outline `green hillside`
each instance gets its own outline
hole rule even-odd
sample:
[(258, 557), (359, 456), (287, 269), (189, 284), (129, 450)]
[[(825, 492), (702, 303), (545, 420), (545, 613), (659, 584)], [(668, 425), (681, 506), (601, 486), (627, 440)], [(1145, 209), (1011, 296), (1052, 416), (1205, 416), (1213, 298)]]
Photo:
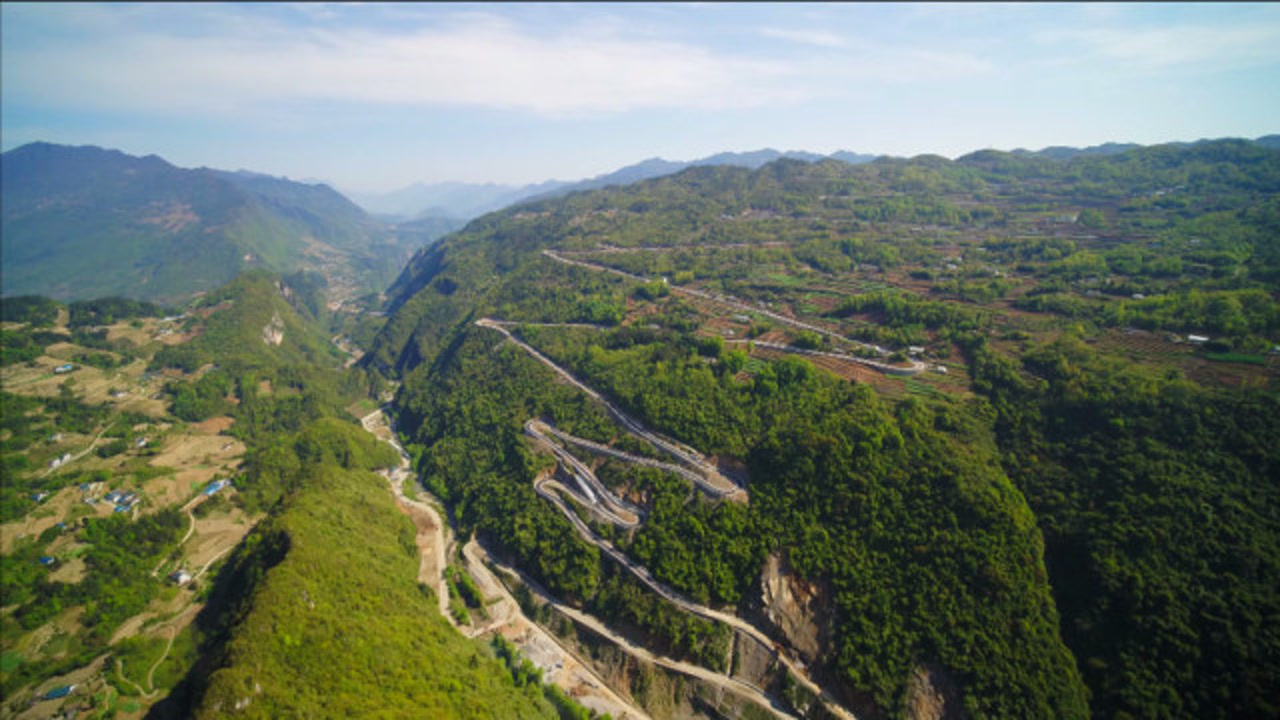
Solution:
[(278, 276), (262, 270), (248, 272), (193, 304), (184, 323), (185, 329), (194, 336), (189, 342), (159, 350), (153, 362), (154, 366), (179, 368), (191, 373), (207, 363), (215, 362), (240, 369), (251, 369), (292, 364), (331, 368), (338, 364), (342, 356), (329, 342), (324, 330), (310, 313), (301, 292), (296, 292)]
[(155, 156), (139, 158), (94, 147), (70, 147), (35, 142), (6, 152), (0, 159), (3, 198), (3, 291), (5, 295), (39, 294), (65, 300), (115, 295), (173, 301), (222, 286), (246, 269), (263, 268), (285, 273), (303, 269), (321, 272), (342, 299), (380, 289), (394, 276), (407, 253), (395, 236), (332, 189), (261, 176), (176, 167)]
[[(635, 530), (595, 521), (593, 527), (666, 584), (693, 598), (758, 618), (760, 572), (766, 556), (782, 552), (831, 608), (815, 668), (859, 713), (907, 714), (914, 668), (939, 666), (957, 687), (962, 711), (977, 717), (1275, 716), (1265, 690), (1280, 681), (1280, 640), (1262, 619), (1276, 615), (1280, 549), (1275, 543), (1276, 401), (1280, 305), (1277, 301), (1280, 153), (1249, 142), (1220, 141), (1051, 157), (986, 151), (961, 158), (880, 159), (864, 165), (778, 161), (758, 169), (694, 168), (670, 177), (525, 205), (486, 216), (417, 255), (389, 291), (391, 315), (365, 361), (369, 369), (404, 380), (396, 405), (427, 484), (450, 503), (463, 527), (476, 529), (561, 597), (665, 651), (716, 667), (717, 633), (643, 590), (533, 490), (548, 461), (521, 433), (525, 421), (538, 417), (571, 434), (637, 452), (641, 446), (625, 426), (531, 355), (534, 349), (643, 424), (717, 459), (745, 479), (749, 503), (707, 500), (678, 478), (583, 454), (609, 486), (645, 513)], [(528, 352), (476, 320), (499, 319)]]
[(430, 591), (414, 583), (418, 563), (412, 522), (397, 511), (384, 479), (368, 470), (396, 463), (394, 452), (351, 424), (321, 420), (289, 443), (328, 450), (299, 467), (292, 481), (299, 487), (269, 519), (259, 524), (225, 571), (223, 591), (237, 595), (227, 612), (227, 639), (192, 715), (198, 718), (227, 716), (275, 718), (285, 717), (419, 716), (461, 718), (554, 718), (557, 714), (542, 696), (519, 691), (501, 664), (482, 647), (459, 636), (438, 613)]

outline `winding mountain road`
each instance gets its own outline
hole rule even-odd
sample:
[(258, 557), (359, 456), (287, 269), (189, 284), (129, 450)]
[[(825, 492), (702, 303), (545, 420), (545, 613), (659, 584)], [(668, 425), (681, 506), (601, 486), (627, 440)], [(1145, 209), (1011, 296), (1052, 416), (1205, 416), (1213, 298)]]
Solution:
[[(587, 663), (580, 660), (554, 636), (525, 616), (515, 600), (479, 560), (464, 547), (463, 553), (468, 572), (477, 578), (482, 588), (493, 588), (500, 594), (503, 607), (492, 620), (484, 625), (466, 630), (455, 623), (449, 610), (449, 592), (445, 577), (446, 551), (450, 530), (432, 505), (406, 496), (404, 492), (404, 481), (417, 482), (411, 468), (410, 456), (396, 440), (394, 428), (384, 410), (380, 409), (360, 419), (365, 430), (396, 448), (400, 458), (398, 466), (385, 473), (395, 498), (402, 506), (423, 512), (431, 519), (435, 535), (433, 553), (437, 571), (436, 590), (440, 614), (466, 636), (473, 638), (505, 628), (519, 636), (517, 645), (525, 649), (538, 648), (544, 657), (546, 649), (554, 649), (554, 655), (562, 658), (549, 668), (544, 668), (544, 677), (574, 696), (584, 687), (589, 688), (586, 694), (577, 696), (578, 700), (597, 712), (610, 714), (622, 720), (649, 720), (649, 716), (616, 693)], [(374, 431), (380, 424), (388, 430), (385, 436)]]
[(525, 574), (517, 568), (502, 563), (489, 554), (483, 546), (474, 540), (463, 547), (464, 553), (480, 554), (485, 560), (507, 574), (514, 576), (542, 600), (564, 615), (604, 637), (624, 651), (636, 657), (709, 683), (745, 698), (760, 706), (779, 718), (794, 718), (785, 705), (755, 685), (716, 672), (704, 667), (658, 655), (618, 634), (595, 617), (563, 603), (553, 596), (535, 580)]
[[(765, 632), (735, 615), (698, 604), (654, 578), (650, 572), (594, 532), (553, 489), (563, 490), (574, 496), (579, 495), (546, 477), (534, 483), (535, 492), (552, 504), (569, 520), (579, 535), (602, 551), (658, 595), (686, 612), (727, 625), (744, 633), (769, 649), (795, 680), (815, 695), (831, 714), (843, 720), (856, 720), (854, 715), (838, 703), (831, 694), (810, 678), (806, 668)], [(493, 329), (551, 369), (580, 391), (601, 403), (626, 430), (702, 473), (695, 486), (722, 496), (745, 492), (722, 475), (696, 451), (653, 433), (553, 361), (512, 334), (507, 328), (510, 323), (483, 317), (475, 322), (477, 326)], [(595, 488), (611, 507), (600, 508), (598, 501), (586, 503), (610, 516), (615, 524), (634, 526), (638, 521), (638, 509), (612, 495), (587, 467), (550, 439), (547, 435), (622, 459), (654, 466), (655, 461), (630, 455), (559, 431), (544, 422), (532, 420), (525, 424), (525, 433), (551, 448), (557, 459), (566, 465), (584, 490), (581, 496), (590, 497), (587, 487)], [(556, 608), (605, 636), (632, 654), (708, 681), (737, 693), (744, 694), (779, 717), (791, 717), (779, 703), (751, 685), (700, 667), (660, 657), (618, 636), (597, 620), (575, 609), (563, 605), (543, 593)], [(395, 440), (393, 430), (389, 441), (400, 453), (400, 466), (387, 475), (396, 496), (403, 502), (426, 506), (404, 496), (402, 479), (411, 475), (409, 456)], [(447, 592), (441, 575), (441, 612), (447, 617)], [(369, 421), (382, 414), (380, 410), (363, 418), (362, 423), (369, 430)], [(695, 473), (679, 468), (678, 474), (686, 478)], [(634, 515), (636, 519), (625, 518), (622, 513)]]
[[(548, 485), (563, 486), (546, 479), (541, 479), (534, 484), (537, 494), (552, 503), (571, 523), (583, 538), (594, 545), (637, 578), (652, 591), (683, 610), (707, 619), (724, 623), (747, 634), (767, 647), (773, 648), (775, 657), (790, 670), (793, 676), (810, 691), (819, 697), (830, 712), (838, 717), (851, 720), (854, 715), (838, 704), (833, 695), (811, 679), (802, 663), (788, 655), (782, 646), (757, 627), (732, 614), (723, 612), (698, 604), (654, 578), (647, 568), (635, 562), (611, 543), (598, 536), (565, 502), (559, 495), (548, 489)], [(516, 338), (509, 332), (486, 318), (478, 321), (477, 325), (501, 331), (509, 339), (546, 364), (582, 391), (605, 404), (616, 417), (626, 417), (624, 413), (614, 408), (595, 391), (534, 349)], [(529, 420), (525, 427), (526, 432), (550, 445), (542, 429), (551, 430), (548, 424)], [(635, 421), (628, 418), (623, 424), (629, 430), (647, 440), (651, 434)], [(676, 455), (683, 460), (694, 457), (701, 458), (694, 450)], [(589, 473), (576, 459), (572, 459), (573, 464)], [(561, 450), (556, 453), (557, 458), (568, 454)]]
[(513, 343), (550, 368), (575, 387), (603, 405), (612, 417), (629, 432), (699, 471), (704, 479), (697, 485), (720, 497), (747, 492), (723, 475), (698, 452), (650, 431), (622, 410), (547, 357), (511, 333), (498, 321), (488, 318), (476, 320), (476, 325), (498, 331)]
[(833, 696), (810, 678), (803, 664), (789, 656), (777, 642), (760, 629), (735, 615), (719, 611), (696, 603), (654, 578), (647, 568), (635, 562), (611, 543), (595, 534), (585, 522), (556, 494), (547, 489), (547, 485), (559, 485), (550, 481), (534, 483), (537, 494), (550, 502), (569, 520), (581, 537), (595, 546), (633, 575), (656, 594), (685, 611), (709, 620), (721, 622), (743, 632), (767, 647), (773, 648), (775, 657), (789, 669), (798, 682), (819, 697), (828, 710), (840, 718), (854, 720), (853, 714), (840, 706)]
[(547, 437), (543, 432), (551, 427), (536, 420), (529, 420), (524, 427), (525, 433), (552, 452), (562, 466), (567, 468), (583, 492), (575, 493), (584, 504), (590, 506), (612, 524), (624, 528), (632, 528), (637, 526), (643, 513), (641, 509), (615, 496), (597, 477), (592, 470)]
[[(890, 353), (878, 346), (854, 340), (826, 328), (801, 321), (761, 307), (751, 305), (737, 298), (672, 285), (668, 285), (671, 292), (712, 302), (744, 312), (759, 314), (784, 324), (801, 329), (811, 331), (835, 340), (870, 350), (886, 358)], [(899, 366), (862, 357), (837, 355), (836, 357), (868, 366), (890, 375), (910, 376), (919, 374), (927, 369), (927, 364), (915, 359), (909, 360), (910, 366)], [(612, 273), (639, 282), (649, 282), (653, 279), (589, 262), (567, 258), (550, 249), (544, 249), (541, 254), (555, 261), (596, 271)]]

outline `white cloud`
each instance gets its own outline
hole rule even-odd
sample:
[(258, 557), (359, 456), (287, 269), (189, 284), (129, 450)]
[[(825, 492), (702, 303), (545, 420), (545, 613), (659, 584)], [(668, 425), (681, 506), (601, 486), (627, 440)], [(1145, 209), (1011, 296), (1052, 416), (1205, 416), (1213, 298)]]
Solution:
[(5, 51), (4, 93), (47, 104), (192, 112), (233, 112), (247, 105), (283, 101), (330, 101), (430, 106), (477, 106), (554, 114), (678, 107), (712, 109), (753, 106), (793, 100), (804, 95), (794, 79), (795, 68), (784, 63), (716, 52), (697, 46), (661, 40), (628, 38), (607, 25), (539, 36), (496, 16), (471, 12), (433, 26), (399, 30), (296, 28), (262, 18), (226, 18), (202, 34), (141, 30), (165, 25), (145, 22), (136, 6), (128, 13), (98, 13), (98, 21), (108, 27), (62, 43), (31, 43)]
[(845, 39), (837, 34), (822, 30), (800, 30), (776, 28), (764, 28), (759, 31), (761, 35), (785, 40), (809, 46), (829, 48), (840, 48), (846, 45)]
[(1182, 65), (1244, 65), (1280, 62), (1280, 25), (1272, 21), (1229, 26), (1198, 26), (1184, 25), (1150, 28), (1121, 28), (1101, 27), (1048, 31), (1038, 34), (1036, 39), (1045, 43), (1065, 45), (1084, 51), (1082, 59), (1093, 57), (1149, 69), (1167, 68)]
[(983, 74), (993, 67), (985, 58), (954, 48), (922, 49), (810, 26), (806, 29), (756, 28), (752, 33), (792, 44), (790, 49), (766, 41), (747, 45), (748, 51), (724, 50), (700, 41), (677, 41), (659, 25), (614, 14), (563, 15), (575, 23), (518, 23), (480, 6), (423, 11), (423, 6), (375, 6), (367, 12), (344, 5), (263, 6), (263, 11), (203, 5), (183, 8), (144, 5), (35, 8), (22, 5), (6, 18), (3, 75), (3, 98), (32, 106), (180, 114), (255, 115), (267, 107), (279, 111), (336, 103), (405, 108), (481, 108), (525, 111), (553, 117), (653, 109), (720, 110), (782, 106), (819, 98), (856, 97), (867, 85), (933, 82)]

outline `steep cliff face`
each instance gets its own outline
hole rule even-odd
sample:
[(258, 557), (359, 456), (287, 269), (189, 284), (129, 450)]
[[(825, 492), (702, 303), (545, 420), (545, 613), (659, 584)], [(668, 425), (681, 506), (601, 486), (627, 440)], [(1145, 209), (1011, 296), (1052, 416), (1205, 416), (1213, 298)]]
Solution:
[(964, 716), (960, 699), (960, 689), (954, 677), (944, 668), (935, 664), (927, 663), (915, 667), (908, 682), (905, 715), (908, 720), (953, 720)]
[(830, 600), (818, 585), (803, 580), (794, 573), (783, 554), (775, 553), (769, 556), (762, 572), (760, 585), (765, 617), (802, 656), (806, 664), (812, 664), (823, 656), (829, 638), (830, 622)]

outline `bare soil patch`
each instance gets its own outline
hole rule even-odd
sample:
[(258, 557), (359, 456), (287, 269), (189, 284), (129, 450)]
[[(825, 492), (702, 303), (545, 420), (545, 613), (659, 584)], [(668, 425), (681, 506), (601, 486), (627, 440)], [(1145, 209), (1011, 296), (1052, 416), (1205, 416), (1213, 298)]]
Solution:
[(237, 508), (226, 514), (221, 513), (197, 519), (194, 533), (185, 545), (186, 563), (193, 574), (198, 572), (221, 554), (238, 544), (248, 533), (252, 526), (243, 512)]
[(75, 584), (79, 582), (84, 578), (86, 569), (85, 561), (80, 557), (70, 558), (55, 570), (49, 574), (48, 579), (54, 582), (59, 582), (69, 584)]
[[(108, 371), (74, 362), (70, 357), (83, 349), (64, 342), (49, 346), (48, 355), (37, 358), (30, 367), (25, 363), (6, 368), (1, 376), (5, 390), (17, 394), (39, 397), (53, 397), (59, 394), (61, 385), (72, 380), (71, 387), (89, 404), (109, 403), (124, 411), (134, 411), (154, 417), (162, 416), (165, 411), (165, 401), (150, 399), (160, 388), (159, 379), (154, 379), (144, 382), (145, 362), (138, 360), (126, 366)], [(71, 361), (76, 367), (74, 371), (64, 374), (55, 374), (54, 368)], [(112, 390), (124, 391), (124, 395), (113, 397)]]
[(438, 564), (435, 544), (439, 535), (439, 529), (430, 515), (426, 512), (414, 506), (402, 503), (397, 503), (398, 508), (412, 519), (417, 530), (415, 538), (416, 545), (419, 549), (420, 565), (417, 581), (434, 587), (443, 570)]
[(46, 681), (35, 688), (34, 695), (40, 696), (52, 689), (64, 685), (78, 685), (76, 691), (66, 698), (38, 702), (16, 715), (14, 720), (32, 720), (56, 717), (61, 708), (72, 708), (81, 705), (86, 694), (85, 686), (102, 672), (105, 660), (108, 656), (104, 654), (89, 664), (64, 675)]
[(215, 470), (221, 467), (233, 468), (238, 466), (245, 449), (244, 444), (236, 439), (216, 433), (230, 427), (233, 422), (232, 418), (215, 418), (190, 427), (186, 431), (172, 435), (166, 440), (162, 452), (151, 459), (150, 465), (175, 468), (180, 471), (194, 469)]
[(227, 416), (218, 416), (193, 425), (192, 427), (201, 433), (209, 435), (215, 435), (229, 429), (235, 422), (234, 418)]

